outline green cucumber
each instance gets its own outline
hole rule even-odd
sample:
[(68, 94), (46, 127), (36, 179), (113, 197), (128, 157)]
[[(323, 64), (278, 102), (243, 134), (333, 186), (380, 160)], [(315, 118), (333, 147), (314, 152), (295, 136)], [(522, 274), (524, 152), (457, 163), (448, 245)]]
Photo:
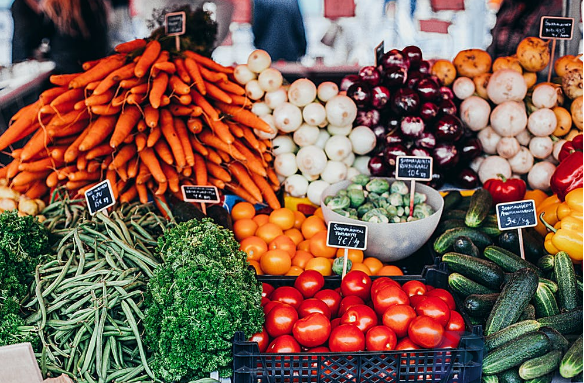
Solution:
[(449, 270), (460, 273), (464, 275), (478, 283), (495, 290), (499, 290), (504, 280), (505, 274), (502, 268), (493, 262), (480, 258), (478, 258), (463, 254), (454, 252), (449, 252), (442, 255), (442, 261), (448, 266)]
[(505, 271), (510, 272), (514, 272), (518, 270), (526, 267), (531, 269), (535, 271), (538, 275), (542, 275), (541, 270), (530, 262), (526, 261), (516, 254), (502, 247), (493, 245), (485, 248), (483, 252), (484, 257), (492, 261), (501, 267)]
[(546, 254), (537, 260), (537, 265), (541, 270), (546, 271), (552, 271), (554, 268), (554, 256), (550, 254)]
[(558, 302), (560, 309), (567, 310), (572, 310), (578, 306), (578, 302), (575, 271), (573, 264), (567, 252), (561, 251), (555, 255), (554, 268), (553, 272), (555, 281), (558, 285)]
[(545, 334), (538, 332), (533, 332), (524, 335), (493, 350), (487, 354), (483, 361), (483, 373), (488, 375), (491, 374), (496, 374), (519, 365), (528, 360), (546, 354), (550, 349), (550, 341)]
[(500, 330), (516, 322), (535, 294), (538, 284), (538, 277), (535, 271), (529, 268), (525, 268), (514, 272), (508, 282), (504, 284), (503, 288), (487, 320), (485, 327), (484, 334), (488, 335)]
[(555, 374), (555, 372), (552, 372), (547, 374), (533, 379), (527, 380), (526, 379), (525, 383), (551, 383)]
[(553, 281), (549, 279), (542, 277), (539, 278), (539, 283), (541, 283), (545, 284), (552, 293), (557, 293), (558, 289), (558, 285)]
[(480, 251), (472, 241), (469, 237), (464, 236), (460, 236), (454, 241), (453, 246), (453, 251), (456, 252), (475, 257), (480, 257)]
[(534, 320), (536, 319), (535, 308), (531, 303), (527, 305), (527, 306), (523, 311), (519, 319), (519, 321), (528, 320)]
[(556, 330), (550, 327), (542, 326), (539, 331), (544, 333), (551, 340), (552, 349), (556, 349), (564, 351), (568, 349), (569, 345), (569, 341), (561, 334)]
[(471, 197), (470, 204), (465, 217), (465, 222), (468, 227), (477, 227), (481, 225), (488, 215), (492, 205), (492, 197), (489, 191), (485, 189), (482, 188), (475, 190)]
[(439, 254), (443, 254), (450, 250), (457, 237), (464, 236), (468, 236), (479, 249), (483, 249), (493, 243), (490, 237), (477, 229), (465, 227), (463, 228), (453, 228), (447, 230), (435, 239), (433, 246), (434, 251)]
[(526, 334), (540, 330), (541, 324), (535, 320), (525, 320), (523, 321), (517, 322), (498, 331), (485, 337), (485, 350), (488, 352), (516, 339)]
[(520, 377), (526, 380), (532, 379), (546, 375), (556, 370), (560, 364), (562, 357), (562, 352), (559, 350), (553, 350), (543, 355), (529, 360), (528, 360), (521, 364), (519, 368), (519, 373)]
[(444, 200), (444, 204), (443, 211), (447, 211), (456, 209), (458, 204), (462, 201), (462, 195), (459, 190), (452, 190), (447, 193), (443, 198)]
[(496, 291), (489, 288), (474, 281), (459, 273), (453, 272), (448, 277), (448, 282), (449, 286), (453, 291), (457, 293), (463, 297), (473, 294), (485, 294), (496, 293)]
[(583, 351), (583, 338), (582, 333), (577, 340), (572, 344), (561, 360), (560, 367), (559, 366), (560, 375), (565, 378), (571, 378), (577, 375), (583, 371), (583, 361), (582, 357)]
[(443, 213), (441, 217), (442, 220), (446, 220), (455, 219), (464, 221), (466, 216), (466, 210), (456, 209), (448, 211), (443, 209)]
[(550, 290), (545, 284), (540, 282), (538, 285), (536, 292), (533, 298), (533, 304), (535, 308), (536, 314), (538, 318), (551, 316), (559, 314), (559, 310), (554, 294)]
[(523, 381), (519, 375), (518, 370), (516, 367), (509, 369), (502, 372), (497, 375), (500, 383), (522, 383)]
[(477, 229), (493, 238), (497, 238), (501, 235), (501, 231), (495, 223), (495, 225), (489, 224), (484, 224), (477, 228)]
[(484, 383), (499, 383), (499, 380), (497, 375), (483, 375), (481, 378), (481, 382)]
[(472, 316), (486, 317), (490, 312), (500, 293), (493, 293), (491, 294), (472, 294), (466, 297), (463, 303), (463, 305), (468, 314)]
[(543, 326), (547, 326), (552, 328), (564, 335), (568, 334), (577, 333), (582, 333), (583, 323), (583, 315), (582, 306), (573, 310), (568, 311), (552, 316), (542, 318), (538, 318), (537, 321)]

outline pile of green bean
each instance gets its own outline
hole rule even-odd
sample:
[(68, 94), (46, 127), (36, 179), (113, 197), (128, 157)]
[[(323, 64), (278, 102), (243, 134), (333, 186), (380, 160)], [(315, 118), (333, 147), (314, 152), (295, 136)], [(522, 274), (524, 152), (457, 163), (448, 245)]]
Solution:
[(98, 213), (91, 218), (82, 205), (62, 201), (49, 204), (44, 213), (47, 218), (46, 224), (57, 237), (53, 259), (37, 267), (29, 301), (24, 305), (33, 312), (25, 322), (37, 328), (43, 347), (39, 357), (43, 375), (50, 371), (54, 376), (64, 373), (83, 382), (115, 382), (154, 381), (154, 377), (148, 365), (148, 355), (142, 343), (143, 300), (148, 279), (159, 262), (154, 253), (157, 237), (173, 223), (155, 214), (149, 205), (124, 204), (110, 214)]

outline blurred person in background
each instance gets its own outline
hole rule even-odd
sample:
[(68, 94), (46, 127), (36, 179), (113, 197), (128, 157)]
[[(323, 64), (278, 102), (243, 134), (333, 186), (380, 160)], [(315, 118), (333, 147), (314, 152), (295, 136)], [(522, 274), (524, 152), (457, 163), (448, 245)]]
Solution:
[(253, 0), (253, 7), (252, 30), (254, 37), (254, 44), (256, 48), (265, 50), (269, 53), (273, 61), (283, 60), (293, 62), (298, 61), (306, 54), (307, 44), (305, 29), (302, 14), (297, 0)]
[(12, 63), (33, 59), (46, 59), (56, 62), (55, 73), (73, 73), (81, 71), (83, 62), (97, 59), (105, 56), (109, 51), (108, 34), (108, 3), (103, 0), (15, 0), (12, 5), (11, 10), (14, 23), (14, 28), (12, 44)]

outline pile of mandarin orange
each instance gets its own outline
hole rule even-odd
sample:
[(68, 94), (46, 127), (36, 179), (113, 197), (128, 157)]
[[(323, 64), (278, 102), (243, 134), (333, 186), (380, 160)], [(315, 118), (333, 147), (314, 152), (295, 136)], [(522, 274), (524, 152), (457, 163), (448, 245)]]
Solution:
[[(257, 214), (254, 205), (248, 202), (239, 202), (232, 207), (231, 214), (235, 239), (240, 243), (240, 249), (246, 253), (249, 264), (255, 268), (258, 275), (278, 275), (297, 276), (305, 270), (316, 270), (324, 276), (333, 275), (332, 266), (334, 259), (345, 255), (345, 249), (327, 246), (327, 227), (319, 207), (313, 215), (306, 216), (302, 213), (285, 207), (273, 210), (270, 214)], [(370, 275), (383, 275), (388, 276), (403, 275), (402, 271), (398, 266), (384, 264), (375, 257), (365, 257), (362, 250), (348, 249), (348, 258), (352, 263), (351, 270), (361, 270)]]

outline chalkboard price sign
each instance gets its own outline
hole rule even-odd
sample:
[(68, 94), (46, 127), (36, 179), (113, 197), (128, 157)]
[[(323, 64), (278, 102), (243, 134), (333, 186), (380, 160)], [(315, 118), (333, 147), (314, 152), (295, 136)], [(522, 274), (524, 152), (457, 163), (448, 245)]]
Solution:
[(181, 185), (184, 201), (189, 202), (214, 203), (220, 202), (220, 199), (217, 188), (214, 186), (197, 186)]
[(398, 156), (396, 160), (396, 179), (405, 180), (413, 180), (428, 181), (432, 179), (432, 157), (408, 156)]
[(348, 224), (334, 221), (330, 221), (328, 224), (327, 246), (342, 248), (366, 250), (367, 246), (367, 226), (363, 225)]
[(186, 13), (183, 11), (179, 12), (166, 13), (165, 17), (165, 29), (166, 35), (171, 36), (176, 36), (180, 35), (185, 34), (186, 30)]
[(545, 16), (541, 18), (540, 29), (540, 38), (551, 38), (555, 39), (568, 40), (572, 39), (574, 23), (574, 18), (564, 17), (551, 17)]
[(109, 180), (104, 180), (104, 181), (87, 190), (85, 193), (85, 197), (87, 202), (90, 214), (92, 215), (115, 204), (115, 200)]
[(534, 200), (524, 200), (520, 201), (496, 204), (496, 209), (499, 229), (501, 230), (518, 229), (526, 227), (537, 226), (537, 215)]

